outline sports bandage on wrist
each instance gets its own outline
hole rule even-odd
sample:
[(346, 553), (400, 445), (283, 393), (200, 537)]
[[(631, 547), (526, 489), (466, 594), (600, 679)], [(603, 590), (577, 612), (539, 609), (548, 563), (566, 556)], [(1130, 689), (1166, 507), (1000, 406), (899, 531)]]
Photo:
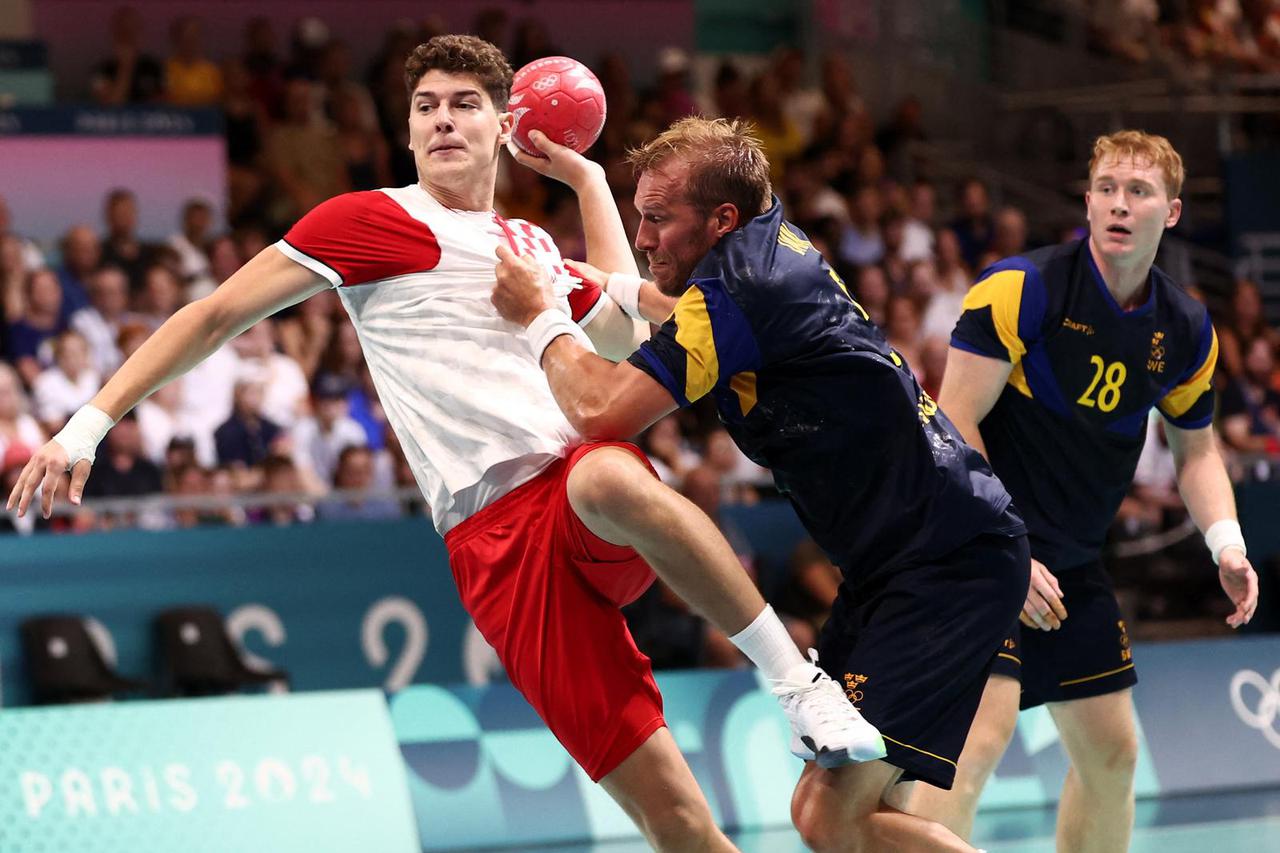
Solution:
[(525, 334), (535, 360), (540, 364), (545, 350), (555, 339), (563, 335), (570, 335), (587, 350), (594, 353), (594, 348), (587, 334), (568, 316), (558, 309), (551, 308), (543, 311), (526, 327)]
[(639, 307), (639, 296), (644, 280), (641, 276), (615, 272), (608, 275), (604, 290), (623, 310), (626, 314), (635, 319), (642, 320), (646, 319), (642, 314)]
[(1222, 552), (1228, 548), (1237, 546), (1244, 555), (1247, 551), (1240, 526), (1236, 519), (1222, 519), (1212, 524), (1204, 533), (1205, 542), (1211, 553), (1214, 563), (1218, 565)]
[(91, 405), (86, 404), (79, 409), (53, 438), (68, 454), (67, 471), (71, 470), (80, 460), (87, 460), (92, 464), (95, 460), (96, 447), (114, 424), (113, 420), (104, 412)]

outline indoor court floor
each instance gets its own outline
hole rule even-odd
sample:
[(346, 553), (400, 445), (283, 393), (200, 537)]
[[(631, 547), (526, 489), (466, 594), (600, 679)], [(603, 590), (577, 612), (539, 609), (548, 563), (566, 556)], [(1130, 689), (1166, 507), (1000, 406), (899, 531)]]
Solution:
[[(1280, 789), (1172, 797), (1138, 802), (1136, 827), (1129, 853), (1280, 853)], [(979, 814), (973, 841), (992, 853), (1055, 853), (1053, 838), (1055, 814), (1051, 809), (1017, 809)], [(733, 834), (733, 839), (744, 853), (803, 853), (805, 849), (794, 831), (788, 829)], [(488, 848), (492, 851), (530, 850), (539, 853), (645, 853), (649, 848), (638, 840), (590, 845), (552, 845), (533, 848)]]

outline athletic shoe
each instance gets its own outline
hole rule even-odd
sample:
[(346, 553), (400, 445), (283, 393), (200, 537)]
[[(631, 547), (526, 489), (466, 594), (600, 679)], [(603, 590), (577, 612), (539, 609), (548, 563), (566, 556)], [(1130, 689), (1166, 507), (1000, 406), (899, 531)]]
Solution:
[(828, 769), (851, 763), (870, 761), (885, 757), (886, 751), (883, 739), (877, 729), (862, 717), (836, 682), (817, 666), (817, 654), (812, 648), (809, 652), (811, 663), (798, 664), (782, 679), (774, 680), (772, 691), (788, 716), (792, 731), (791, 752), (799, 758), (817, 761), (820, 766)]

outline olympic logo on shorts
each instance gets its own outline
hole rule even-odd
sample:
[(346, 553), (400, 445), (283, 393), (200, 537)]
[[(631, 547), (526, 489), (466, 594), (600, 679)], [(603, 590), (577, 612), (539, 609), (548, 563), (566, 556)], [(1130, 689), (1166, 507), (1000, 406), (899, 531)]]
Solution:
[[(1269, 682), (1259, 673), (1248, 669), (1236, 672), (1232, 679), (1230, 688), (1232, 705), (1239, 718), (1247, 725), (1260, 731), (1273, 746), (1280, 750), (1280, 730), (1277, 730), (1276, 721), (1280, 713), (1280, 669), (1275, 670)], [(1246, 686), (1257, 692), (1256, 707), (1251, 708), (1246, 700)]]

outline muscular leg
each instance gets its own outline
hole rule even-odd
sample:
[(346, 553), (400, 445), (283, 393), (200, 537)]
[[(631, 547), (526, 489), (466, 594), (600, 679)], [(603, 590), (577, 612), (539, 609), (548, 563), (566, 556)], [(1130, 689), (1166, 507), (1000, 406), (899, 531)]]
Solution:
[(608, 446), (587, 453), (572, 469), (567, 482), (568, 497), (573, 510), (592, 533), (609, 542), (633, 547), (675, 593), (723, 632), (732, 636), (747, 626), (764, 610), (765, 602), (723, 536), (709, 518), (692, 503), (657, 480), (630, 451)]
[(599, 782), (638, 826), (651, 846), (662, 853), (705, 851), (735, 851), (735, 847), (715, 824), (710, 809), (691, 772), (666, 728), (656, 730), (640, 748)]
[(1057, 849), (1062, 853), (1121, 853), (1128, 850), (1134, 819), (1134, 778), (1138, 746), (1130, 689), (1115, 693), (1049, 705), (1071, 764), (1060, 801), (1057, 832)]
[(892, 789), (902, 770), (882, 762), (874, 761), (825, 771), (812, 762), (807, 763), (793, 795), (792, 819), (806, 846), (819, 853), (973, 853), (974, 849), (940, 824), (908, 814), (886, 803), (897, 801)]
[(965, 839), (970, 837), (980, 794), (1010, 742), (1016, 727), (1019, 706), (1020, 684), (1016, 679), (998, 675), (989, 678), (959, 761), (953, 788), (949, 792), (922, 782), (916, 785), (906, 811), (937, 821)]

